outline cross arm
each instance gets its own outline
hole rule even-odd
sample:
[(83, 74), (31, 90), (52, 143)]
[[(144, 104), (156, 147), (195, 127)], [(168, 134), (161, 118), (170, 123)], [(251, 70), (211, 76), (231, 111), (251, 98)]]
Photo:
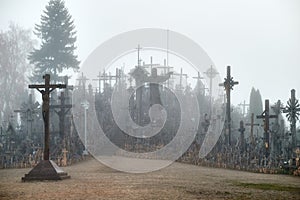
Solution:
[(278, 116), (276, 115), (270, 115), (269, 118), (278, 118)]
[(252, 123), (247, 123), (244, 125), (249, 126), (253, 126), (251, 125), (256, 126), (260, 126), (260, 124), (256, 123), (250, 124)]
[(55, 109), (56, 108), (72, 108), (72, 105), (63, 105), (65, 106), (59, 105), (50, 105), (50, 108), (54, 109), (53, 108)]
[(38, 89), (45, 88), (50, 88), (54, 89), (59, 88), (66, 88), (66, 85), (64, 84), (52, 84), (46, 85), (42, 84), (38, 84), (36, 85), (29, 85), (29, 88), (34, 88)]

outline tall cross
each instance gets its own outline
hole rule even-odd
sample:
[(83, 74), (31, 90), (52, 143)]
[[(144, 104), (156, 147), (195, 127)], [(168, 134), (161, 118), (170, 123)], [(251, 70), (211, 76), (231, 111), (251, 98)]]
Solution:
[(209, 113), (209, 117), (211, 117), (212, 111), (212, 91), (213, 85), (212, 83), (214, 82), (212, 82), (215, 77), (215, 76), (219, 74), (213, 67), (211, 64), (211, 67), (205, 72), (204, 73), (210, 80), (210, 85), (209, 90), (210, 100)]
[(45, 134), (44, 143), (44, 160), (49, 160), (49, 146), (50, 142), (49, 123), (49, 109), (50, 93), (57, 88), (66, 88), (66, 85), (64, 84), (50, 84), (50, 76), (49, 74), (45, 74), (43, 77), (44, 80), (45, 78), (45, 84), (33, 85), (29, 85), (29, 88), (34, 88), (38, 90), (42, 95), (43, 104), (42, 107), (42, 112), (44, 123), (44, 130)]
[(287, 113), (286, 116), (288, 120), (290, 123), (290, 128), (292, 136), (292, 148), (295, 148), (297, 145), (296, 128), (296, 122), (299, 118), (300, 112), (300, 106), (298, 101), (295, 96), (295, 89), (292, 89), (291, 92), (291, 97), (287, 103), (287, 105), (285, 109), (282, 111), (285, 113)]
[(66, 104), (66, 100), (65, 93), (63, 92), (61, 92), (61, 96), (59, 97), (60, 101), (60, 105), (51, 105), (50, 108), (53, 109), (60, 109), (59, 111), (55, 110), (55, 112), (59, 117), (59, 128), (60, 138), (63, 140), (65, 136), (65, 116), (69, 111), (72, 107), (72, 105), (70, 104)]
[(265, 108), (264, 112), (261, 115), (255, 116), (259, 119), (263, 119), (264, 123), (264, 134), (265, 150), (265, 154), (266, 158), (268, 158), (270, 153), (269, 135), (269, 122), (270, 118), (275, 118), (279, 117), (276, 115), (270, 115), (269, 106), (269, 101), (267, 98), (265, 101)]
[(233, 86), (239, 84), (239, 82), (233, 80), (233, 76), (232, 78), (231, 75), (230, 66), (227, 66), (227, 77), (225, 78), (223, 83), (219, 84), (219, 86), (223, 86), (225, 88), (227, 100), (226, 109), (227, 116), (227, 120), (228, 138), (228, 145), (231, 145), (231, 102), (230, 91), (233, 90)]
[(251, 122), (249, 123), (244, 124), (247, 126), (250, 126), (250, 133), (251, 143), (254, 148), (254, 146), (255, 144), (253, 130), (254, 132), (254, 126), (260, 126), (260, 124), (256, 123), (254, 123), (254, 113), (251, 113)]
[(243, 116), (245, 116), (246, 112), (246, 107), (249, 106), (250, 106), (250, 104), (246, 104), (246, 103), (245, 99), (244, 102), (237, 105), (240, 106), (243, 108)]

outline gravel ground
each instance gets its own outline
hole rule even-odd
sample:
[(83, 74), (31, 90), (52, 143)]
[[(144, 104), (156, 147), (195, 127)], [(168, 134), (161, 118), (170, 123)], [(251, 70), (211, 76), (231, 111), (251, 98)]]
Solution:
[(57, 199), (129, 199), (204, 199), (257, 199), (261, 200), (266, 199), (291, 199), (295, 200), (300, 199), (300, 178), (286, 175), (276, 175), (252, 173), (247, 172), (223, 169), (202, 167), (179, 163), (174, 163), (168, 167), (155, 172), (140, 174), (133, 174), (116, 171), (105, 166), (95, 160), (91, 159), (68, 167), (63, 168), (71, 177), (71, 179), (60, 181), (50, 181), (22, 183), (20, 178), (31, 169), (0, 169), (0, 199), (11, 199), (15, 200), (22, 199), (40, 200)]

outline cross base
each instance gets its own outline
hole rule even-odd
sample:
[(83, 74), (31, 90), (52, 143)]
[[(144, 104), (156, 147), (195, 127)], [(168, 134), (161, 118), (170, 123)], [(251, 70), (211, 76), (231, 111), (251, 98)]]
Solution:
[(27, 175), (26, 173), (24, 177), (22, 177), (22, 181), (24, 182), (33, 181), (54, 180), (61, 180), (70, 178), (70, 176), (60, 168), (56, 165), (56, 163), (51, 160), (41, 160)]

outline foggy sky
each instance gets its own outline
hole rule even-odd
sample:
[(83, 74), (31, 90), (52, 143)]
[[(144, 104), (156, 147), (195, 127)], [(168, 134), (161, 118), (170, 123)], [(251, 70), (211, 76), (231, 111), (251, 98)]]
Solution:
[[(230, 0), (223, 1), (211, 0), (194, 1), (156, 0), (105, 0), (101, 1), (91, 0), (82, 1), (76, 0), (66, 0), (66, 6), (75, 21), (77, 33), (77, 54), (82, 62), (98, 45), (117, 34), (140, 28), (159, 28), (172, 30), (185, 35), (199, 44), (207, 53), (211, 57), (222, 77), (224, 78), (227, 64), (232, 66), (232, 76), (241, 83), (233, 88), (232, 101), (235, 106), (244, 100), (249, 101), (249, 97), (252, 86), (259, 89), (263, 99), (268, 98), (272, 104), (279, 99), (284, 103), (289, 99), (291, 88), (296, 89), (296, 97), (300, 99), (300, 0), (254, 0), (250, 1)], [(40, 16), (49, 0), (0, 0), (0, 30), (8, 29), (9, 21), (13, 21), (25, 28), (33, 28), (35, 23), (40, 23)]]

